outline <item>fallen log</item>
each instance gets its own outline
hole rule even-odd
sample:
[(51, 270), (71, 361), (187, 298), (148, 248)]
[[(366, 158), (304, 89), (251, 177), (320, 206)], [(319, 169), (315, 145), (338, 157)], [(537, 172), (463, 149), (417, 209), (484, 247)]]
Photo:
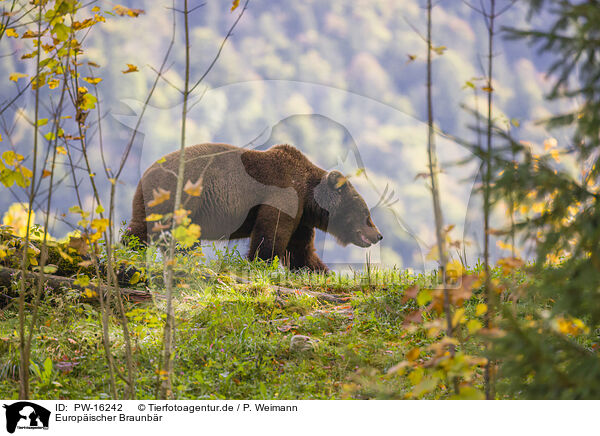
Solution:
[[(103, 285), (99, 287), (90, 283), (88, 286), (83, 287), (75, 283), (75, 279), (48, 274), (44, 274), (45, 285), (56, 290), (63, 287), (82, 291), (81, 298), (85, 301), (96, 301), (98, 297), (90, 297), (86, 295), (85, 290), (87, 288), (96, 293), (112, 291), (119, 292), (126, 298), (135, 302), (146, 302), (152, 300), (153, 295), (158, 298), (162, 297), (161, 295), (147, 291), (128, 288), (116, 288)], [(21, 270), (4, 267), (0, 267), (0, 287), (5, 287), (10, 288), (12, 282), (16, 276), (20, 277)], [(25, 278), (28, 280), (37, 280), (40, 274), (27, 271)]]

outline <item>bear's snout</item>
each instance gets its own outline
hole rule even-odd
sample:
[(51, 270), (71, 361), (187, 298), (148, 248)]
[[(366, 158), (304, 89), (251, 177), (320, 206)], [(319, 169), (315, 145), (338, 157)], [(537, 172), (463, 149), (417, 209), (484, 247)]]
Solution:
[(365, 229), (357, 231), (357, 240), (353, 243), (356, 245), (365, 248), (375, 244), (383, 239), (383, 236), (376, 228), (370, 227)]

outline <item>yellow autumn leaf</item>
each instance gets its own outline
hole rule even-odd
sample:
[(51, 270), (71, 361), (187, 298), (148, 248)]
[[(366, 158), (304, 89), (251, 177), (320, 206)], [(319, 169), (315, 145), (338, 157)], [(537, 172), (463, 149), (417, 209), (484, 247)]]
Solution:
[(42, 172), (42, 178), (44, 178), (48, 177), (52, 174), (51, 171), (44, 169)]
[(5, 32), (6, 36), (9, 37), (18, 38), (19, 36), (19, 34), (12, 28), (7, 28)]
[(141, 275), (139, 271), (136, 271), (133, 275), (129, 281), (129, 283), (133, 285), (134, 284), (138, 283), (140, 281)]
[(516, 253), (515, 254), (519, 255), (520, 251), (510, 243), (507, 243), (501, 240), (497, 240), (496, 243), (497, 247), (503, 250), (509, 251), (513, 251)]
[(409, 361), (413, 361), (417, 359), (419, 357), (420, 353), (420, 349), (418, 347), (410, 350), (406, 355), (406, 359)]
[(52, 79), (48, 81), (48, 85), (49, 89), (54, 89), (58, 87), (60, 83), (60, 81), (56, 79)]
[(190, 220), (188, 217), (190, 213), (190, 211), (185, 209), (179, 208), (181, 209), (176, 210), (173, 215), (175, 223), (178, 225), (185, 225), (189, 224)]
[(170, 199), (170, 191), (166, 190), (163, 189), (159, 187), (158, 189), (153, 189), (153, 199), (149, 202), (148, 203), (148, 207), (154, 207)]
[(106, 218), (97, 218), (91, 221), (91, 228), (95, 230), (96, 230), (97, 233), (101, 233), (105, 231), (107, 228), (109, 224), (109, 220)]
[(440, 46), (436, 47), (432, 47), (432, 49), (435, 53), (439, 55), (443, 55), (443, 54), (447, 49), (447, 47), (445, 46)]
[(456, 280), (463, 275), (464, 270), (462, 265), (460, 261), (456, 260), (447, 263), (446, 268), (446, 275), (449, 279), (454, 280)]
[(494, 91), (492, 87), (486, 86), (485, 86), (481, 88), (484, 91), (490, 93)]
[(464, 308), (460, 308), (455, 311), (455, 312), (452, 319), (452, 325), (455, 326), (459, 324), (459, 323), (463, 323), (465, 320), (464, 318), (465, 310)]
[(145, 11), (140, 9), (132, 9), (121, 5), (117, 5), (113, 7), (113, 11), (118, 15), (121, 16), (125, 16), (125, 15), (133, 17), (137, 17), (141, 14), (145, 14)]
[(477, 304), (475, 312), (476, 316), (480, 316), (486, 313), (488, 309), (488, 308), (487, 304), (483, 303), (478, 303), (480, 304)]
[(187, 181), (184, 187), (184, 192), (189, 195), (192, 196), (200, 196), (202, 191), (202, 178), (198, 178), (198, 180), (194, 183), (190, 182), (192, 181), (190, 180)]
[(27, 74), (19, 73), (13, 73), (9, 75), (9, 80), (15, 82), (16, 82), (20, 79), (28, 76)]
[(24, 158), (23, 156), (11, 150), (6, 151), (2, 153), (2, 158), (7, 165), (12, 166), (19, 162), (21, 162)]
[(546, 207), (546, 203), (542, 202), (535, 202), (531, 207), (532, 211), (535, 213), (543, 213)]
[(574, 318), (557, 317), (554, 321), (554, 326), (556, 330), (563, 334), (568, 335), (578, 335), (584, 333), (589, 333), (589, 328), (580, 319)]
[(512, 258), (502, 258), (497, 261), (497, 265), (503, 268), (502, 269), (504, 274), (509, 274), (516, 269), (520, 268), (525, 265), (525, 262), (521, 259), (517, 257)]
[(99, 78), (84, 77), (83, 80), (90, 84), (95, 85), (101, 82), (104, 79), (97, 77)]
[(58, 146), (57, 145), (56, 150), (58, 154), (67, 155), (67, 150), (62, 146)]
[(543, 144), (544, 146), (544, 150), (547, 151), (551, 149), (556, 148), (558, 144), (556, 138), (551, 137), (546, 139)]
[(240, 0), (233, 0), (232, 5), (230, 11), (232, 12), (239, 6)]
[(198, 240), (201, 233), (199, 225), (195, 224), (191, 224), (187, 227), (181, 225), (175, 228), (173, 235), (180, 244), (184, 247), (188, 248), (195, 244)]
[(161, 158), (156, 161), (156, 163), (160, 164), (166, 162), (166, 158), (164, 157)]
[(153, 221), (157, 221), (163, 218), (163, 216), (162, 214), (152, 213), (146, 217), (146, 221), (150, 221), (149, 222)]
[(467, 322), (467, 328), (470, 334), (472, 334), (478, 331), (483, 327), (482, 323), (478, 320), (474, 319), (472, 319)]
[(123, 70), (122, 73), (125, 74), (136, 72), (140, 71), (139, 70), (137, 66), (133, 64), (129, 64), (128, 62), (127, 67), (128, 67), (127, 70)]
[(33, 175), (32, 171), (28, 168), (21, 165), (18, 165), (14, 168), (19, 170), (23, 176), (27, 178), (31, 178)]

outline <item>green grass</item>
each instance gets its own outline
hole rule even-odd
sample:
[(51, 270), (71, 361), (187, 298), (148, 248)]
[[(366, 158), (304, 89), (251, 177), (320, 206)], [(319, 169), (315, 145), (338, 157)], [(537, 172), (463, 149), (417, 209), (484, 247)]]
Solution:
[[(303, 273), (293, 275), (274, 265), (246, 261), (234, 253), (224, 253), (216, 261), (205, 263), (190, 254), (180, 254), (178, 264), (182, 271), (175, 303), (177, 323), (173, 387), (177, 399), (326, 399), (349, 398), (403, 398), (412, 388), (405, 376), (385, 374), (388, 369), (404, 359), (407, 351), (431, 342), (422, 328), (407, 328), (403, 323), (405, 315), (417, 307), (414, 301), (403, 302), (403, 290), (415, 283), (426, 285), (433, 277), (405, 273), (397, 270), (375, 271), (346, 276)], [(34, 334), (31, 387), (32, 399), (95, 399), (109, 398), (108, 372), (101, 340), (100, 314), (97, 306), (81, 302), (74, 291), (47, 294), (40, 306), (40, 321)], [(156, 397), (156, 373), (162, 338), (164, 301), (158, 299), (155, 303), (126, 304), (137, 372), (136, 396), (148, 399)], [(14, 303), (0, 312), (0, 398), (18, 398), (18, 311)], [(324, 292), (346, 298), (341, 303), (331, 304), (307, 295), (278, 295), (272, 284), (295, 289)], [(125, 366), (123, 337), (116, 318), (111, 318), (110, 332), (114, 357)], [(308, 335), (313, 341), (312, 349), (300, 352), (290, 347), (293, 335)], [(149, 283), (152, 289), (160, 289), (161, 277), (158, 273)], [(244, 270), (252, 279), (240, 284), (240, 270)], [(433, 392), (431, 398), (444, 397), (448, 392)], [(471, 310), (479, 300), (475, 296), (466, 309)], [(123, 392), (124, 384), (119, 380), (119, 393)]]

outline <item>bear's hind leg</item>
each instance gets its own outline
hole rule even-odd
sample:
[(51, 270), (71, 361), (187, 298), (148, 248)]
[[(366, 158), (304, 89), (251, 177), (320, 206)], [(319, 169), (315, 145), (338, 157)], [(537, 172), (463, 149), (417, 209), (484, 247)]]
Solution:
[(300, 226), (292, 235), (288, 244), (287, 250), (289, 253), (289, 265), (290, 269), (296, 269), (307, 268), (313, 271), (328, 272), (329, 268), (324, 264), (317, 254), (314, 245), (315, 229), (304, 226)]

